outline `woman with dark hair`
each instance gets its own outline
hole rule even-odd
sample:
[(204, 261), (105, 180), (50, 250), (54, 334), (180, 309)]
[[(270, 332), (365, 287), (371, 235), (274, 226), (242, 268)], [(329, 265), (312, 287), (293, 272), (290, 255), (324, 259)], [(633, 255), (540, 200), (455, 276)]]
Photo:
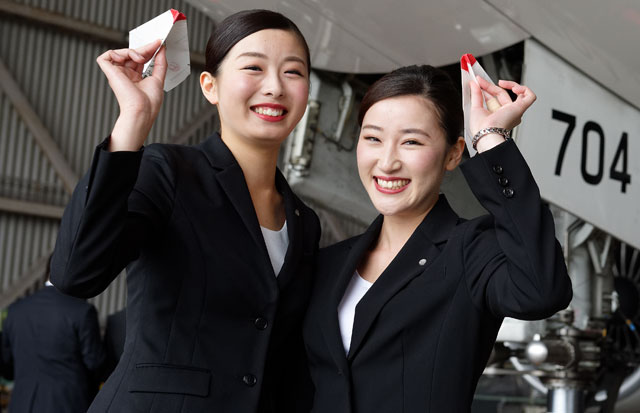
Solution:
[(218, 111), (222, 130), (197, 146), (155, 144), (142, 147), (162, 103), (166, 61), (163, 49), (157, 55), (152, 76), (142, 78), (142, 65), (152, 57), (160, 42), (137, 49), (108, 50), (97, 59), (120, 105), (120, 113), (110, 136), (97, 147), (90, 170), (78, 185), (64, 215), (52, 262), (52, 281), (61, 291), (86, 298), (101, 293), (126, 265), (128, 294), (124, 351), (117, 366), (90, 408), (90, 412), (283, 412), (303, 410), (305, 393), (297, 387), (306, 372), (301, 326), (311, 287), (311, 271), (319, 237), (319, 223), (316, 215), (294, 195), (275, 165), (280, 146), (304, 113), (308, 97), (310, 62), (308, 47), (296, 25), (281, 14), (260, 9), (234, 14), (220, 23), (209, 40), (206, 52), (206, 71), (199, 76), (203, 95)]
[[(462, 137), (463, 119), (459, 94), (446, 73), (430, 66), (410, 66), (389, 73), (372, 86), (363, 99), (359, 115), (361, 130), (356, 152), (360, 178), (380, 215), (365, 233), (320, 251), (313, 293), (305, 321), (304, 334), (315, 392), (313, 413), (334, 413), (469, 412), (474, 390), (487, 361), (503, 318), (542, 319), (567, 306), (573, 294), (550, 212), (541, 201), (539, 191), (527, 165), (508, 134), (536, 98), (531, 90), (514, 82), (501, 81), (497, 87), (479, 78), (480, 87), (471, 81), (472, 98), (471, 129), (478, 154), (460, 166), (472, 190), (490, 214), (467, 221), (458, 217), (439, 190), (444, 174), (459, 165), (465, 144)], [(502, 106), (492, 114), (483, 107), (483, 93), (497, 98)], [(513, 102), (505, 89), (518, 95)]]

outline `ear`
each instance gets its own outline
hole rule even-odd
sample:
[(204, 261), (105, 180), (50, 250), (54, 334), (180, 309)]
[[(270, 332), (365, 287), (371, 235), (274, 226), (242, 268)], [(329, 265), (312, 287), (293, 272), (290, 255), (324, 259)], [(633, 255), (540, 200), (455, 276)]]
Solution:
[(204, 96), (211, 104), (215, 105), (218, 103), (218, 99), (216, 79), (212, 74), (206, 71), (203, 71), (200, 76), (200, 82), (201, 90)]
[(461, 160), (463, 152), (464, 152), (465, 142), (463, 137), (459, 137), (455, 144), (450, 147), (445, 166), (446, 171), (451, 171), (455, 169), (459, 164)]

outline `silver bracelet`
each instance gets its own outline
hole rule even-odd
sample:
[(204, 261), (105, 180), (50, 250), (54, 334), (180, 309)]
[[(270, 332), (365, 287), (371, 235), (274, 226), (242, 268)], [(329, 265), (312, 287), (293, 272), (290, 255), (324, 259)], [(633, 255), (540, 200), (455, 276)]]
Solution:
[(477, 151), (476, 147), (479, 140), (483, 137), (489, 134), (495, 133), (501, 135), (506, 139), (509, 139), (512, 130), (508, 129), (495, 127), (490, 127), (482, 129), (475, 134), (471, 141), (473, 149)]

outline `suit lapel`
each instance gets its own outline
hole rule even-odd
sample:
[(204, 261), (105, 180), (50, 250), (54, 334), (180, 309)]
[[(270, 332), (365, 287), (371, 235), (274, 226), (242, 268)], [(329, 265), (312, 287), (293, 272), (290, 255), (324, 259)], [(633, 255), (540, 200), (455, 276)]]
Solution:
[(295, 271), (303, 255), (304, 242), (303, 238), (304, 234), (302, 222), (302, 211), (284, 177), (278, 169), (276, 176), (276, 188), (283, 195), (287, 225), (287, 232), (289, 241), (283, 265), (277, 278), (277, 283), (281, 290), (296, 276)]
[(335, 282), (327, 284), (327, 288), (329, 289), (328, 294), (322, 294), (322, 296), (329, 296), (323, 313), (325, 317), (321, 327), (329, 350), (337, 365), (344, 372), (348, 372), (347, 358), (345, 353), (339, 326), (338, 315), (338, 308), (348, 284), (365, 252), (378, 237), (382, 223), (383, 218), (380, 214), (367, 230), (367, 231), (357, 238), (354, 241), (342, 255), (334, 257), (327, 257), (333, 261), (333, 267), (337, 269), (338, 275), (334, 278)]
[(244, 177), (243, 173), (239, 165), (236, 164), (228, 167), (216, 174), (216, 178), (240, 216), (247, 230), (251, 235), (257, 246), (266, 254), (266, 248), (257, 217)]
[(217, 133), (204, 142), (203, 147), (205, 154), (214, 168), (220, 170), (214, 175), (220, 186), (228, 197), (254, 242), (254, 248), (247, 247), (247, 251), (257, 251), (260, 256), (251, 258), (261, 261), (260, 266), (264, 269), (263, 276), (257, 278), (271, 294), (276, 294), (277, 286), (265, 242), (242, 170), (230, 151)]
[(442, 194), (440, 198), (400, 251), (361, 300), (356, 307), (351, 344), (348, 359), (352, 360), (356, 355), (373, 323), (386, 303), (413, 279), (427, 270), (440, 254), (438, 246), (446, 241), (458, 218)]

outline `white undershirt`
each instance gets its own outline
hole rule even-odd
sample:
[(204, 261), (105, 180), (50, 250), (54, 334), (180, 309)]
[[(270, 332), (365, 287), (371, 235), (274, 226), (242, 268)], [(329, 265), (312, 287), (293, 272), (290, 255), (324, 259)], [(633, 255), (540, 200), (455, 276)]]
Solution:
[(350, 347), (356, 307), (359, 302), (374, 283), (365, 280), (355, 271), (347, 287), (344, 295), (338, 307), (338, 311), (339, 325), (345, 353), (348, 354)]
[(261, 230), (263, 235), (270, 259), (274, 272), (277, 277), (282, 267), (288, 247), (289, 241), (287, 230), (286, 220), (283, 226), (278, 232), (261, 226)]

